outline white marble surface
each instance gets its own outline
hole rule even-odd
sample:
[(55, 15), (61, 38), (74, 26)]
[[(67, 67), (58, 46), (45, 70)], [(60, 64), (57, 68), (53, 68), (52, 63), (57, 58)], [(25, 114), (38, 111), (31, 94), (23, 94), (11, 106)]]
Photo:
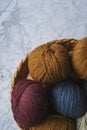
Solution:
[(35, 47), (43, 43), (54, 39), (69, 38), (75, 38), (79, 39), (84, 37), (87, 36), (87, 0), (0, 0), (0, 130), (18, 130), (18, 128), (12, 116), (10, 101), (10, 89), (11, 77), (13, 74), (19, 62), (24, 56), (28, 52)]

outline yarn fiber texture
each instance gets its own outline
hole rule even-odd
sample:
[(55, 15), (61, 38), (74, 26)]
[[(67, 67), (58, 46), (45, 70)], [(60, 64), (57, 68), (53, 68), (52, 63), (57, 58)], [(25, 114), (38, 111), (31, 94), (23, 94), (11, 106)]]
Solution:
[(73, 118), (77, 118), (83, 115), (83, 113), (84, 115), (87, 109), (87, 103), (84, 92), (78, 85), (73, 82), (69, 80), (67, 80), (62, 82), (61, 82), (56, 85), (52, 88), (52, 93), (51, 91), (52, 95), (52, 100), (54, 107), (56, 110), (58, 112), (63, 115), (67, 117)]
[(29, 61), (28, 66), (30, 73), (31, 77), (36, 81), (38, 81), (42, 83), (49, 84), (53, 84), (58, 82), (59, 81), (63, 80), (67, 78), (70, 72), (70, 61), (67, 49), (63, 46), (59, 44), (58, 45), (55, 41), (51, 43), (44, 44), (34, 49), (29, 56)]
[(87, 111), (84, 116), (81, 117), (76, 120), (76, 126), (77, 130), (87, 130)]
[[(87, 85), (85, 81), (87, 81), (87, 38), (85, 38), (80, 40), (72, 39), (63, 39), (51, 41), (39, 46), (32, 51), (32, 52), (27, 54), (22, 60), (16, 70), (14, 75), (12, 79), (11, 94), (11, 102), (13, 114), (15, 120), (21, 130), (76, 130), (76, 126), (77, 126), (77, 130), (87, 130), (87, 89), (86, 85)], [(69, 118), (77, 118), (76, 122), (72, 119)], [(64, 116), (59, 116), (59, 115), (63, 115)], [(70, 79), (68, 80), (65, 79)]]
[(38, 83), (31, 80), (29, 80), (25, 79), (21, 81), (16, 84), (12, 92), (11, 99), (12, 109), (14, 117), (14, 118), (19, 125), (24, 128), (29, 128), (36, 125), (40, 123), (46, 118), (48, 111), (48, 96), (47, 92), (45, 88), (41, 86), (42, 85)]
[(48, 116), (46, 120), (44, 120), (41, 124), (31, 128), (28, 130), (76, 130), (75, 123), (76, 122), (72, 120), (58, 115), (52, 115)]
[(84, 81), (83, 85), (86, 97), (87, 97), (87, 81)]
[(59, 39), (57, 43), (65, 47), (67, 50), (69, 54), (69, 56), (73, 57), (72, 56), (72, 54), (73, 50), (78, 42), (78, 40), (74, 39), (61, 39), (60, 41)]
[(81, 79), (83, 79), (87, 80), (87, 37), (85, 38), (84, 38), (80, 40), (79, 41), (77, 45), (76, 43), (75, 49), (74, 47), (73, 54), (72, 53), (73, 56), (72, 57), (73, 65), (75, 69), (75, 70), (78, 74)]

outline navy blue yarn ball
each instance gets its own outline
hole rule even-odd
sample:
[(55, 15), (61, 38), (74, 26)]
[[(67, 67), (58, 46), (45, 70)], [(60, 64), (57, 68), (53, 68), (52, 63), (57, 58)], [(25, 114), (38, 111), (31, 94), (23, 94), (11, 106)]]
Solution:
[(76, 84), (71, 81), (67, 80), (68, 81), (63, 81), (57, 84), (52, 88), (51, 95), (53, 105), (56, 111), (61, 114), (67, 117), (73, 118), (77, 118), (81, 116), (86, 112), (87, 108), (87, 103), (85, 95), (81, 88)]
[(87, 95), (87, 80), (85, 82), (84, 80), (83, 86), (85, 91), (86, 97)]

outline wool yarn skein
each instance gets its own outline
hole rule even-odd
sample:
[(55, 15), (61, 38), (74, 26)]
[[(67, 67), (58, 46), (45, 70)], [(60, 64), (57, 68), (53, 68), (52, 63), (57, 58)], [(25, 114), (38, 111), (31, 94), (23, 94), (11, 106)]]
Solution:
[(70, 61), (67, 49), (63, 46), (59, 44), (55, 43), (55, 41), (51, 43), (44, 44), (34, 49), (29, 56), (29, 60), (28, 64), (29, 72), (32, 78), (36, 81), (38, 81), (45, 84), (53, 84), (58, 82), (59, 81), (63, 80), (67, 78), (70, 72)]
[(81, 79), (83, 79), (87, 80), (87, 37), (85, 38), (84, 38), (80, 40), (79, 39), (78, 45), (77, 43), (73, 51), (72, 58), (73, 65), (75, 70)]
[(15, 121), (19, 124), (17, 125), (19, 125), (24, 128), (29, 128), (36, 125), (40, 123), (46, 118), (48, 111), (48, 96), (47, 92), (45, 88), (41, 86), (42, 85), (31, 80), (30, 80), (25, 79), (19, 82), (15, 85), (13, 90), (12, 92), (11, 99), (12, 109)]
[(87, 103), (86, 98), (84, 92), (78, 85), (73, 82), (69, 80), (67, 80), (62, 82), (61, 82), (55, 85), (52, 89), (51, 96), (52, 94), (52, 102), (56, 111), (63, 115), (67, 117), (73, 118), (77, 118), (81, 116), (86, 112), (87, 108)]
[(42, 123), (36, 126), (29, 129), (30, 130), (76, 130), (75, 121), (64, 117), (63, 116), (55, 115), (49, 115)]

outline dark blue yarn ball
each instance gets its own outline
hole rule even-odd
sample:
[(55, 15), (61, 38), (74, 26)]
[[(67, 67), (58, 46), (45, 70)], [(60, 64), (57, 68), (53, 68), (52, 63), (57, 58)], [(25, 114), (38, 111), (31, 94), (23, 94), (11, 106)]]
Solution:
[(83, 86), (85, 91), (86, 97), (87, 95), (87, 80), (85, 82), (84, 80)]
[(81, 116), (86, 112), (87, 108), (87, 103), (85, 95), (81, 88), (76, 84), (71, 81), (67, 80), (62, 82), (61, 82), (55, 85), (52, 90), (51, 93), (52, 95), (51, 96), (53, 105), (57, 112), (67, 117), (73, 118), (77, 118)]

